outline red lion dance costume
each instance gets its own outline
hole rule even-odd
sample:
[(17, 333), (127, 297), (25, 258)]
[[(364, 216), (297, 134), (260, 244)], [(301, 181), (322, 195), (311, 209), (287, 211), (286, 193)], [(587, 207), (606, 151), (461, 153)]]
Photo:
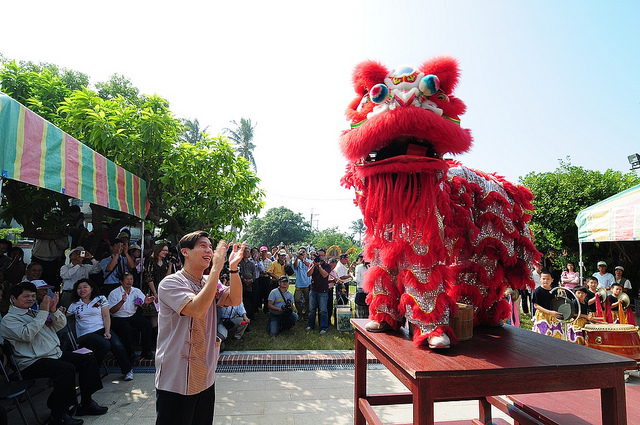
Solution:
[(341, 150), (350, 163), (342, 182), (345, 187), (356, 189), (356, 202), (363, 212), (365, 227), (365, 256), (373, 264), (365, 276), (364, 287), (372, 321), (366, 326), (371, 332), (397, 329), (407, 320), (415, 325), (414, 340), (416, 344), (428, 343), (431, 348), (447, 348), (458, 340), (448, 323), (459, 302), (474, 306), (474, 324), (494, 325), (510, 316), (510, 307), (503, 294), (507, 285), (519, 290), (533, 285), (530, 275), (530, 264), (539, 261), (527, 223), (530, 219), (532, 194), (528, 189), (514, 185), (497, 176), (472, 170), (455, 161), (442, 159), (444, 153), (459, 154), (468, 150), (473, 142), (469, 130), (461, 128), (459, 118), (465, 111), (465, 103), (452, 95), (459, 77), (457, 60), (441, 57), (428, 61), (418, 68), (402, 67), (392, 71), (372, 60), (356, 66), (353, 79), (357, 96), (351, 103), (346, 113), (352, 128), (341, 135)]

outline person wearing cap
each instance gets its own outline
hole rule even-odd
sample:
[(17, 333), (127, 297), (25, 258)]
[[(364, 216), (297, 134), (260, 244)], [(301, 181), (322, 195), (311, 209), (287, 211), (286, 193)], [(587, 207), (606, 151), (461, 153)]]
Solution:
[(623, 292), (627, 293), (632, 289), (632, 285), (630, 281), (622, 276), (624, 272), (624, 267), (620, 266), (616, 266), (614, 271), (615, 275), (615, 282), (621, 284), (623, 289), (622, 288)]
[(119, 279), (124, 273), (135, 267), (135, 263), (128, 250), (120, 239), (116, 239), (112, 241), (110, 246), (111, 256), (103, 259), (99, 263), (104, 275), (104, 283), (101, 291), (103, 295), (108, 295), (111, 291), (119, 286)]
[(10, 296), (13, 306), (0, 322), (0, 336), (12, 343), (15, 353), (15, 358), (22, 375), (25, 379), (48, 378), (52, 380), (53, 386), (47, 401), (47, 405), (51, 411), (50, 425), (82, 425), (83, 421), (69, 415), (69, 408), (77, 405), (76, 384), (76, 371), (82, 399), (76, 410), (76, 415), (101, 415), (107, 412), (107, 407), (99, 406), (92, 398), (92, 394), (103, 388), (95, 356), (60, 350), (60, 342), (56, 332), (62, 329), (67, 323), (65, 315), (57, 306), (58, 293), (52, 298), (45, 296), (38, 312), (34, 312), (31, 307), (35, 300), (36, 287), (30, 282), (23, 282), (13, 286), (10, 290)]
[(607, 272), (607, 263), (604, 261), (600, 261), (597, 263), (598, 271), (591, 276), (595, 276), (598, 281), (598, 287), (607, 289), (609, 295), (611, 292), (611, 284), (615, 282), (615, 278), (612, 274)]
[(340, 254), (339, 261), (334, 270), (335, 274), (337, 275), (336, 288), (336, 298), (337, 304), (341, 304), (344, 305), (348, 304), (349, 288), (349, 283), (354, 279), (349, 272), (350, 267), (348, 255), (346, 254)]
[(131, 243), (128, 248), (129, 254), (134, 261), (135, 267), (129, 270), (133, 277), (134, 281), (133, 284), (136, 288), (140, 288), (143, 272), (142, 250), (140, 246), (135, 243)]
[(268, 305), (269, 311), (269, 321), (267, 327), (267, 332), (271, 335), (277, 335), (281, 332), (289, 329), (293, 327), (298, 319), (297, 313), (293, 312), (294, 298), (292, 293), (288, 291), (289, 283), (288, 276), (284, 275), (278, 279), (278, 287), (272, 290), (269, 295)]
[(36, 300), (32, 306), (32, 310), (39, 310), (39, 307), (45, 296), (50, 296), (48, 297), (53, 298), (54, 294), (52, 290), (53, 286), (47, 284), (45, 281), (39, 279), (31, 281), (36, 287)]
[(91, 254), (80, 245), (69, 252), (69, 263), (64, 265), (60, 269), (60, 275), (63, 281), (62, 294), (59, 304), (67, 308), (71, 303), (71, 295), (73, 291), (73, 285), (79, 280), (89, 278), (90, 274), (100, 273), (102, 270), (99, 263)]
[(286, 276), (285, 268), (286, 264), (287, 252), (285, 249), (280, 249), (277, 253), (277, 260), (272, 262), (267, 271), (267, 274), (271, 277), (272, 281), (271, 284), (272, 290), (277, 288), (280, 277)]
[(263, 265), (258, 284), (259, 288), (259, 293), (257, 305), (257, 311), (262, 309), (265, 314), (269, 314), (268, 303), (268, 299), (271, 289), (271, 279), (267, 272), (272, 263), (267, 246), (261, 246), (259, 252), (260, 257), (259, 260)]

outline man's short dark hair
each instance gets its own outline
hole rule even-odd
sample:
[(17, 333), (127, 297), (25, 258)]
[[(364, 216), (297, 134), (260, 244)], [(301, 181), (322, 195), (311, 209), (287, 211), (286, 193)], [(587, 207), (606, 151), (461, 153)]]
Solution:
[(12, 242), (6, 239), (0, 239), (0, 245), (3, 245), (1, 244), (7, 245), (7, 253), (12, 247)]
[(80, 213), (81, 211), (80, 207), (77, 205), (71, 205), (69, 208), (69, 212), (75, 212)]
[(547, 269), (545, 268), (541, 270), (540, 275), (541, 277), (544, 274), (546, 274), (550, 276), (552, 276), (552, 273)]
[(30, 292), (36, 293), (37, 289), (35, 285), (31, 282), (27, 281), (24, 281), (16, 285), (13, 285), (10, 290), (10, 296), (17, 298), (25, 291)]
[(178, 253), (183, 264), (185, 259), (181, 251), (182, 248), (194, 249), (196, 243), (200, 238), (205, 237), (209, 238), (209, 234), (204, 231), (196, 231), (188, 234), (182, 237), (179, 242), (178, 247)]
[(322, 252), (326, 254), (326, 250), (322, 248), (318, 248), (320, 249), (316, 249), (316, 251), (317, 253)]
[(26, 268), (27, 271), (31, 270), (34, 266), (40, 266), (42, 269), (42, 264), (34, 261), (35, 262), (31, 262)]
[(598, 279), (597, 278), (593, 276), (589, 276), (588, 279), (588, 281), (593, 281), (598, 282)]

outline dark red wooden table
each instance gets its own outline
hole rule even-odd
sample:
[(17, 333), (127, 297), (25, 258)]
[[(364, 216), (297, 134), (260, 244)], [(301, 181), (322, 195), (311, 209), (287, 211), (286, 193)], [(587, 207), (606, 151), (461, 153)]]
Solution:
[[(484, 328), (475, 328), (473, 338), (447, 350), (434, 351), (424, 347), (416, 347), (406, 333), (372, 333), (365, 330), (366, 319), (351, 319), (355, 329), (355, 425), (382, 424), (371, 406), (402, 404), (413, 404), (413, 424), (434, 424), (434, 402), (460, 400), (479, 400), (479, 417), (476, 423), (487, 424), (491, 422), (491, 406), (485, 397), (500, 395), (568, 391), (582, 389), (599, 389), (603, 425), (622, 425), (627, 423), (625, 393), (624, 370), (635, 367), (634, 360), (563, 341), (511, 326)], [(367, 394), (367, 349), (409, 389), (409, 393), (379, 394)]]

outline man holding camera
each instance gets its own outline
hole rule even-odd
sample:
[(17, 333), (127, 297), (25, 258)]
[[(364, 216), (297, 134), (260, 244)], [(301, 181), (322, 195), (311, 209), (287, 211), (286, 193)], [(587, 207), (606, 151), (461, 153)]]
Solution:
[(315, 330), (316, 318), (316, 311), (318, 311), (320, 331), (321, 335), (325, 334), (328, 328), (328, 312), (327, 307), (329, 287), (329, 274), (331, 271), (331, 266), (325, 261), (326, 251), (323, 249), (318, 249), (313, 264), (309, 269), (307, 273), (311, 278), (310, 306), (307, 331)]
[(135, 267), (135, 263), (122, 241), (121, 239), (116, 239), (112, 241), (110, 249), (111, 252), (111, 256), (103, 259), (99, 264), (103, 271), (104, 275), (104, 284), (101, 290), (102, 295), (108, 296), (111, 291), (120, 285), (120, 279), (126, 271), (128, 272)]
[[(60, 306), (67, 308), (71, 303), (71, 294), (73, 289), (73, 285), (79, 280), (89, 278), (90, 274), (100, 273), (102, 270), (97, 260), (92, 256), (90, 252), (85, 250), (81, 245), (69, 251), (69, 257), (70, 263), (62, 266), (60, 270), (60, 275), (63, 281), (62, 296), (60, 300)], [(86, 259), (90, 263), (85, 263)]]
[(294, 301), (293, 294), (288, 291), (289, 281), (287, 276), (284, 275), (280, 277), (278, 282), (279, 286), (271, 291), (268, 298), (269, 320), (267, 330), (270, 335), (277, 335), (282, 331), (289, 329), (294, 326), (298, 318), (297, 314), (293, 312), (293, 305)]
[(311, 279), (307, 274), (308, 270), (312, 263), (306, 258), (306, 247), (300, 247), (294, 260), (293, 266), (296, 276), (294, 297), (296, 310), (300, 319), (308, 320), (310, 300), (309, 295), (309, 288), (311, 284)]

